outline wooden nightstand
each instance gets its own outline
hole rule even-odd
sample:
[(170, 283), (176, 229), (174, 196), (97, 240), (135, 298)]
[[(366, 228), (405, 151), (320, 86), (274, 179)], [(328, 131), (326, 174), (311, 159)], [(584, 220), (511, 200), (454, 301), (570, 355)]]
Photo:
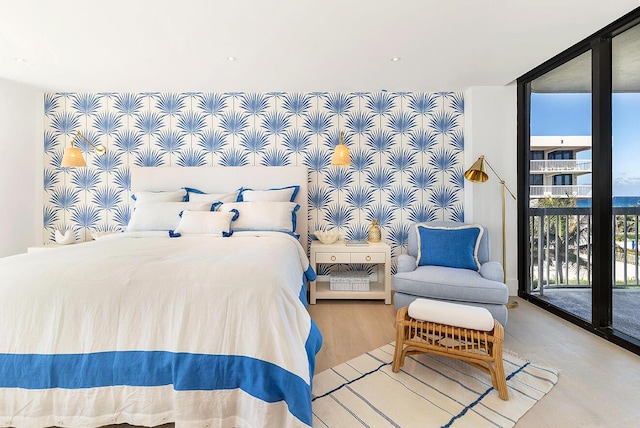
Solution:
[(318, 241), (312, 241), (310, 253), (310, 264), (317, 273), (319, 264), (375, 264), (377, 280), (370, 282), (370, 291), (338, 291), (330, 289), (330, 282), (326, 279), (320, 278), (310, 283), (310, 303), (315, 304), (318, 299), (384, 299), (386, 304), (391, 304), (391, 258), (389, 245), (383, 242), (371, 243), (366, 246), (346, 246), (343, 240), (332, 244), (323, 244)]

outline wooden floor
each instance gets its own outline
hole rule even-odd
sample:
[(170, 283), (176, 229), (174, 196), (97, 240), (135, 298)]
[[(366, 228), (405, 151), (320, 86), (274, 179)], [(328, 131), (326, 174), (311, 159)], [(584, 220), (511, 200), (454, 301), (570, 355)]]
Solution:
[[(640, 357), (606, 341), (547, 312), (519, 298), (512, 298), (520, 303), (517, 308), (509, 310), (509, 318), (505, 331), (505, 349), (514, 352), (522, 358), (560, 369), (560, 379), (557, 385), (518, 422), (517, 428), (572, 427), (640, 427)], [(323, 346), (317, 357), (316, 372), (320, 372), (394, 340), (395, 307), (374, 301), (338, 301), (320, 300), (316, 305), (309, 305), (309, 311), (323, 335)]]

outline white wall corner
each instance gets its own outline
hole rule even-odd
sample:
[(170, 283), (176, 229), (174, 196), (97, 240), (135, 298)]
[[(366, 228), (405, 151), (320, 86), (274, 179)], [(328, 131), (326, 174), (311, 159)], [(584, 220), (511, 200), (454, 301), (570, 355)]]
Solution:
[[(43, 93), (36, 88), (6, 80), (0, 78), (0, 145), (4, 154), (0, 159), (0, 199), (10, 202), (7, 209), (0, 212), (0, 223), (5, 226), (5, 233), (0, 241), (0, 257), (25, 252), (28, 246), (42, 242), (42, 150), (42, 118), (44, 114)], [(35, 123), (40, 121), (40, 127)]]
[[(465, 171), (480, 155), (484, 155), (486, 160), (504, 180), (507, 186), (515, 193), (517, 177), (517, 87), (514, 83), (506, 86), (486, 87), (473, 87), (465, 91)], [(502, 261), (502, 234), (501, 189), (499, 178), (488, 168), (489, 181), (481, 184), (465, 182), (465, 221), (483, 224), (490, 231), (492, 260)], [(506, 276), (510, 295), (517, 295), (517, 203), (506, 193), (505, 199), (506, 215)]]

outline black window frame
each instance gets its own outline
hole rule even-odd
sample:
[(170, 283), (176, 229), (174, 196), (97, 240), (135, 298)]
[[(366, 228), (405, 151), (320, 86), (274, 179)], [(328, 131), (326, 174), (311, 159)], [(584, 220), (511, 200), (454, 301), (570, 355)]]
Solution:
[(592, 259), (600, 262), (593, 266), (592, 276), (593, 298), (592, 321), (588, 322), (541, 300), (527, 292), (529, 265), (528, 246), (518, 245), (518, 295), (560, 317), (630, 351), (640, 355), (640, 340), (612, 329), (612, 298), (610, 285), (612, 274), (611, 245), (595, 245), (599, 243), (611, 243), (613, 234), (612, 217), (612, 115), (611, 94), (612, 90), (611, 43), (613, 37), (640, 23), (640, 11), (639, 7), (517, 79), (517, 150), (518, 174), (517, 191), (519, 196), (517, 202), (518, 243), (529, 242), (528, 218), (530, 175), (530, 86), (532, 81), (586, 52), (591, 50), (592, 84), (592, 186), (594, 198), (592, 202), (592, 216), (595, 227), (592, 232), (593, 247)]

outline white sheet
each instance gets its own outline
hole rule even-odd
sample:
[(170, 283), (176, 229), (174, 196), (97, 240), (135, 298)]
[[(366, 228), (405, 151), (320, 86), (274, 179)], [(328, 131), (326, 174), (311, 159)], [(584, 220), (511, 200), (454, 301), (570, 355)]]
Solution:
[[(298, 241), (285, 233), (243, 232), (228, 238), (190, 236), (170, 238), (157, 234), (131, 234), (109, 235), (93, 242), (0, 259), (0, 354), (82, 354), (119, 351), (160, 351), (173, 354), (221, 355), (242, 356), (279, 367), (309, 385), (313, 367), (307, 347), (315, 354), (319, 345), (314, 338), (311, 320), (299, 295), (309, 261)], [(179, 426), (199, 426), (213, 422), (222, 426), (261, 424), (264, 419), (289, 426), (307, 426), (288, 411), (285, 403), (268, 404), (239, 389), (217, 391), (179, 390), (163, 385), (34, 390), (21, 388), (0, 388), (0, 426), (52, 424), (70, 426), (123, 422), (151, 425), (175, 420)]]

